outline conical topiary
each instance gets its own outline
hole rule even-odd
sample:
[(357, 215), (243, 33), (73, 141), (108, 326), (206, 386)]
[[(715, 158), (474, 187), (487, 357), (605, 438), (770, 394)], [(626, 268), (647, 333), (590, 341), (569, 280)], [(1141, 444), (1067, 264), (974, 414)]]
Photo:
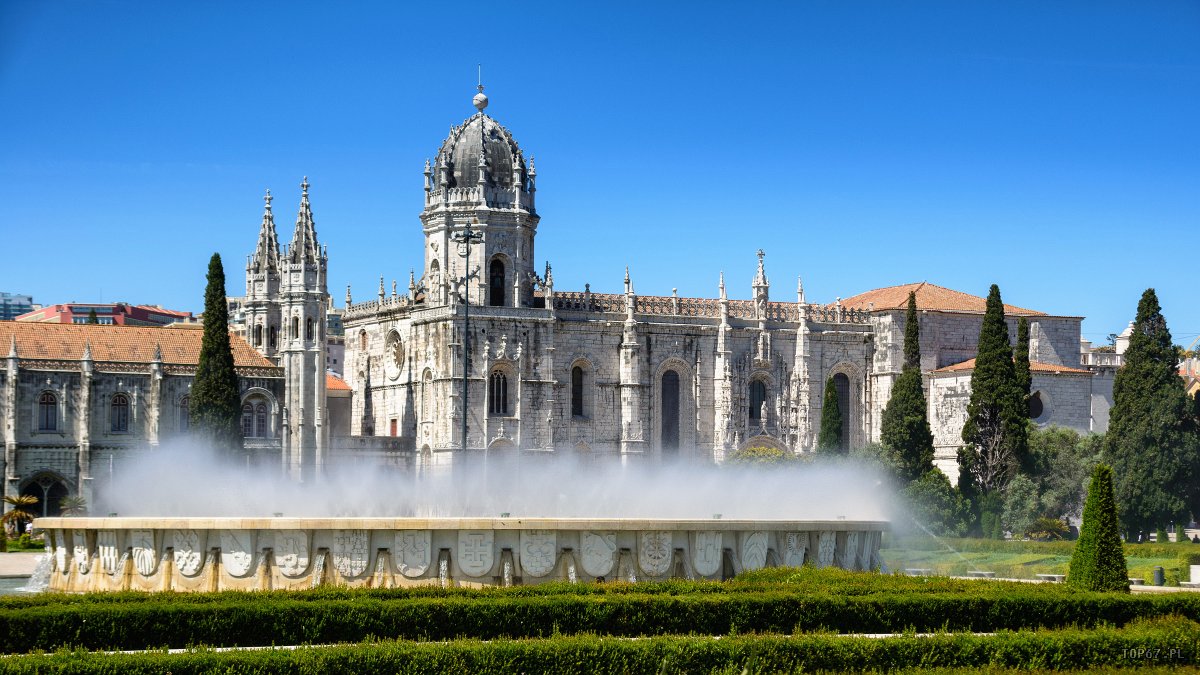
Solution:
[(1112, 471), (1109, 466), (1100, 463), (1093, 472), (1084, 509), (1080, 535), (1070, 559), (1067, 583), (1082, 589), (1101, 591), (1128, 591), (1128, 573), (1119, 531), (1120, 526), (1113, 488)]
[(832, 375), (826, 380), (818, 438), (818, 450), (827, 453), (836, 453), (845, 452), (845, 441), (842, 437), (842, 414), (840, 410), (836, 388)]

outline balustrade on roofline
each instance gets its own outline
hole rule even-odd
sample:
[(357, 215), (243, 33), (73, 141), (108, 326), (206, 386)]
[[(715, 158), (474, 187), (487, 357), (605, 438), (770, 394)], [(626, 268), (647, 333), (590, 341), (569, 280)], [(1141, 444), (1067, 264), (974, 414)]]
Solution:
[[(709, 298), (686, 298), (674, 296), (634, 296), (634, 310), (635, 314), (674, 316), (719, 318), (721, 301)], [(554, 309), (564, 311), (603, 313), (622, 313), (626, 311), (625, 296), (621, 294), (606, 294), (586, 292), (554, 292)], [(805, 304), (807, 320), (825, 323), (846, 324), (864, 324), (869, 322), (869, 310), (847, 308), (836, 304), (832, 305)], [(766, 319), (770, 321), (794, 322), (799, 320), (801, 304), (769, 301), (766, 306)], [(758, 314), (755, 302), (751, 300), (731, 300), (727, 302), (730, 317), (747, 320), (757, 320)]]
[[(483, 187), (487, 207), (492, 208), (533, 210), (533, 195), (526, 191), (515, 188), (489, 187)], [(480, 201), (480, 186), (470, 187), (439, 188), (432, 190), (426, 194), (426, 206), (433, 205), (445, 202), (451, 206), (468, 206), (477, 205)]]

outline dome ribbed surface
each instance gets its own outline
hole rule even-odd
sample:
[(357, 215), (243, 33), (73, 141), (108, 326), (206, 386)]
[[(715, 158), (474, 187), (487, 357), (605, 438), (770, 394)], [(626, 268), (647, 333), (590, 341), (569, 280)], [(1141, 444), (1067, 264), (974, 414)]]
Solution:
[(519, 160), (518, 179), (518, 188), (526, 190), (527, 168), (517, 144), (508, 130), (486, 114), (478, 113), (459, 126), (453, 129), (439, 151), (434, 174), (436, 180), (441, 180), (443, 166), (448, 168), (448, 187), (472, 187), (478, 185), (478, 173), (481, 147), (486, 160), (485, 182), (488, 187), (514, 188), (513, 161), (515, 156)]

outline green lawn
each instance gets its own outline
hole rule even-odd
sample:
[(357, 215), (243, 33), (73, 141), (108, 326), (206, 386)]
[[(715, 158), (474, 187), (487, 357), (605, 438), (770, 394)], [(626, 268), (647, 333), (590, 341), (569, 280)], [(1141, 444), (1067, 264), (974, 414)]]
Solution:
[[(887, 542), (881, 553), (888, 570), (897, 571), (913, 568), (933, 569), (936, 575), (962, 576), (973, 570), (993, 571), (1000, 578), (1036, 579), (1038, 574), (1066, 574), (1074, 542), (1001, 541), (973, 539), (936, 539), (929, 537), (907, 537)], [(1163, 567), (1167, 585), (1177, 585), (1180, 580), (1188, 580), (1189, 570), (1182, 557), (1188, 554), (1200, 555), (1200, 545), (1185, 543), (1149, 544), (1125, 544), (1126, 558), (1129, 576), (1145, 578), (1149, 583), (1155, 566)]]

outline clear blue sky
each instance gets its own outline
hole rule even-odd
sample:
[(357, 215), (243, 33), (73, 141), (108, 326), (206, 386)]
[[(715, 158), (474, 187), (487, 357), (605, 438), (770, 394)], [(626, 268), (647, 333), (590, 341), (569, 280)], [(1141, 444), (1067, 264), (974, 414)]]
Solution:
[(794, 301), (796, 276), (802, 274), (809, 300), (827, 302), (873, 288), (922, 280), (981, 295), (998, 282), (1007, 302), (1058, 314), (1085, 315), (1084, 335), (1099, 342), (1130, 320), (1142, 289), (1156, 286), (1177, 342), (1188, 343), (1199, 333), (1196, 244), (1200, 217), (1200, 2), (1054, 2), (496, 3), (0, 2), (0, 290), (33, 294), (36, 302), (118, 300), (200, 310), (206, 261), (214, 250), (224, 256), (231, 295), (243, 292), (245, 257), (255, 245), (264, 188), (272, 188), (281, 240), (290, 240), (302, 176), (309, 176), (319, 236), (330, 251), (330, 292), (340, 306), (348, 282), (360, 300), (375, 294), (380, 273), (405, 285), (409, 268), (420, 264), (423, 160), (433, 155), (450, 127), (468, 117), (479, 61), (494, 115), (538, 161), (539, 259), (553, 262), (558, 289), (618, 291), (628, 263), (638, 293), (715, 297), (718, 272), (724, 269), (732, 297), (749, 297), (757, 248), (765, 248), (773, 298)]

